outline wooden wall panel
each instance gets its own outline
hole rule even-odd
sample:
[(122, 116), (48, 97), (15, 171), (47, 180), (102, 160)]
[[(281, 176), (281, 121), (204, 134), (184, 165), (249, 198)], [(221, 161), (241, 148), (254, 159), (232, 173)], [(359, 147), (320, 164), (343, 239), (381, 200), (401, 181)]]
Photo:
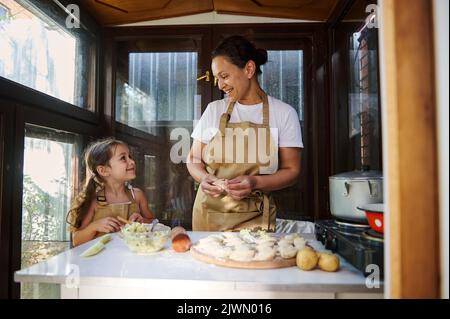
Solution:
[(388, 295), (393, 298), (439, 298), (439, 274), (437, 162), (434, 84), (434, 71), (431, 2), (427, 0), (385, 0), (382, 4), (382, 13), (383, 19), (381, 28), (383, 52), (384, 110), (387, 121), (386, 125), (387, 173), (388, 210), (389, 240), (389, 288)]

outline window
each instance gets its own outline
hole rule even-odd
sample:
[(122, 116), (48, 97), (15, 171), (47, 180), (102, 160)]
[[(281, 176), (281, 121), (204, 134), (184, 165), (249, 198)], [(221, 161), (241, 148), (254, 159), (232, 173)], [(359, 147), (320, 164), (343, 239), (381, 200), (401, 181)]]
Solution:
[[(71, 134), (52, 130), (31, 125), (26, 125), (23, 178), (22, 238), (22, 247), (21, 268), (26, 268), (70, 248), (70, 236), (66, 219), (66, 215), (69, 209), (78, 170), (79, 147), (78, 136)], [(30, 284), (23, 284), (21, 291), (22, 298), (49, 298), (57, 295), (52, 286), (34, 286)]]
[(261, 67), (262, 73), (259, 77), (259, 81), (262, 87), (268, 95), (272, 96), (294, 107), (298, 113), (301, 123), (304, 119), (303, 70), (303, 51), (299, 50), (268, 50), (268, 62)]
[[(284, 50), (268, 50), (268, 62), (261, 67), (262, 73), (259, 77), (259, 82), (264, 91), (269, 95), (274, 97), (292, 106), (297, 112), (300, 121), (302, 132), (305, 133), (304, 104), (305, 97), (304, 82), (304, 70), (303, 66), (304, 58), (304, 54), (303, 50), (286, 49)], [(306, 181), (302, 179), (307, 177), (301, 177), (298, 183), (293, 186), (274, 193), (274, 197), (277, 205), (277, 217), (289, 219), (300, 219), (299, 214), (305, 214), (306, 209), (305, 190)], [(302, 155), (302, 167), (306, 166), (307, 157)], [(304, 143), (308, 137), (308, 134), (303, 134)]]
[(0, 18), (0, 76), (55, 97), (72, 104), (82, 107), (91, 108), (93, 104), (89, 97), (88, 86), (90, 74), (89, 44), (86, 37), (81, 36), (86, 31), (68, 29), (62, 21), (65, 21), (66, 13), (60, 9), (56, 9), (60, 18), (58, 22), (54, 19), (43, 13), (52, 3), (43, 3), (42, 8), (38, 9), (28, 1), (22, 1), (18, 2), (10, 0), (0, 0), (0, 16), (4, 15), (2, 10), (6, 7), (10, 8), (9, 19)]
[(130, 53), (128, 57), (128, 79), (123, 79), (123, 73), (118, 73), (116, 103), (116, 120), (127, 125), (152, 134), (157, 135), (157, 131), (151, 128), (158, 122), (165, 121), (192, 121), (196, 116), (195, 111), (199, 112), (199, 108), (196, 108), (195, 100), (197, 89), (197, 52), (147, 52), (145, 53)]
[[(115, 120), (123, 125), (118, 125), (118, 134), (125, 133), (122, 138), (127, 141), (135, 154), (137, 169), (142, 175), (137, 177), (134, 183), (145, 192), (151, 209), (157, 218), (166, 225), (182, 225), (187, 228), (191, 228), (192, 208), (195, 195), (194, 182), (187, 170), (185, 163), (171, 159), (171, 148), (182, 137), (175, 132), (190, 140), (194, 120), (200, 119), (202, 106), (210, 102), (211, 82), (197, 80), (201, 70), (205, 70), (200, 63), (205, 59), (203, 55), (209, 55), (205, 48), (210, 42), (206, 28), (199, 31), (196, 27), (194, 32), (187, 31), (185, 35), (173, 34), (165, 30), (149, 30), (137, 38), (115, 41), (117, 45), (115, 87)], [(178, 154), (184, 156), (188, 154)]]

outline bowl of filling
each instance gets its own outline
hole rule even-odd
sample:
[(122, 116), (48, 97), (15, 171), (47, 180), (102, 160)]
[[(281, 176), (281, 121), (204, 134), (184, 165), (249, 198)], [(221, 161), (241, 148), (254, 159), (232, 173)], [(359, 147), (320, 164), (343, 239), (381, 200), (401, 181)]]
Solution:
[(171, 228), (165, 225), (158, 223), (151, 230), (151, 224), (145, 224), (134, 222), (123, 227), (121, 231), (123, 239), (125, 243), (131, 251), (140, 254), (145, 254), (152, 253), (162, 250), (170, 236)]

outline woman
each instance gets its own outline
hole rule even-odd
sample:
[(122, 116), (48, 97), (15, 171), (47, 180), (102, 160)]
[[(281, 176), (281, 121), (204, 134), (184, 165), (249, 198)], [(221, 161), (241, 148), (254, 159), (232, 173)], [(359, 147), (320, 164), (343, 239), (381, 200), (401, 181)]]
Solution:
[(271, 191), (282, 189), (296, 183), (300, 170), (300, 160), (302, 144), (301, 130), (297, 113), (292, 107), (272, 97), (268, 97), (258, 83), (257, 75), (261, 73), (260, 66), (267, 62), (267, 50), (257, 49), (247, 40), (239, 35), (224, 39), (212, 53), (212, 72), (218, 82), (218, 87), (226, 94), (226, 98), (209, 104), (192, 134), (194, 140), (187, 162), (187, 167), (191, 175), (200, 185), (193, 207), (193, 231), (234, 231), (246, 228), (253, 229), (257, 228), (275, 231), (276, 210)]

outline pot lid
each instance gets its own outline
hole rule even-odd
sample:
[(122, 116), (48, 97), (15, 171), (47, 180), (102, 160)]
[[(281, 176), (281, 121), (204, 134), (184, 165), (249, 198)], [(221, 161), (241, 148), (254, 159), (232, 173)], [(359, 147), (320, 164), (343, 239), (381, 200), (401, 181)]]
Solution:
[(354, 170), (356, 171), (345, 172), (331, 176), (330, 175), (330, 179), (365, 179), (363, 180), (370, 179), (383, 179), (383, 175), (381, 171), (373, 170)]
[(368, 204), (359, 205), (357, 208), (358, 209), (367, 212), (372, 212), (383, 213), (384, 211), (384, 203), (370, 203)]

